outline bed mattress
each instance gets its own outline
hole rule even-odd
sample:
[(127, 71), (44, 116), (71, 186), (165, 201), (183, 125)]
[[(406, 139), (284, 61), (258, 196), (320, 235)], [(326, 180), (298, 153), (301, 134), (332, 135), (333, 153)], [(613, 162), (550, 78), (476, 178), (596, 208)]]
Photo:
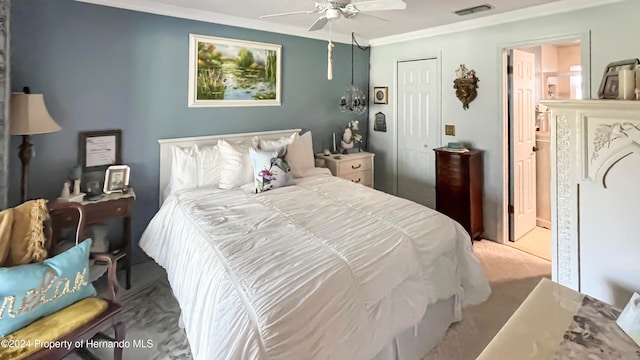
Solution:
[(170, 196), (150, 223), (140, 242), (141, 248), (167, 270), (170, 283), (181, 308), (186, 331), (195, 359), (371, 359), (397, 336), (419, 322), (430, 304), (455, 295), (462, 305), (479, 304), (488, 297), (491, 289), (472, 250), (469, 236), (460, 225), (445, 216), (418, 204), (331, 176), (315, 176), (298, 180), (297, 185), (256, 194), (240, 189), (222, 191), (212, 187), (187, 190)]

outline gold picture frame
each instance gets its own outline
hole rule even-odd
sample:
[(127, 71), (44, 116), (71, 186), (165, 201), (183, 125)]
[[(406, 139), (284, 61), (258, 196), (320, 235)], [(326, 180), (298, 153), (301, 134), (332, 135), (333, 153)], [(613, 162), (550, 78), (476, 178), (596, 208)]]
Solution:
[(374, 104), (388, 104), (388, 87), (386, 86), (381, 86), (379, 87), (374, 87), (374, 91), (373, 96), (374, 100)]

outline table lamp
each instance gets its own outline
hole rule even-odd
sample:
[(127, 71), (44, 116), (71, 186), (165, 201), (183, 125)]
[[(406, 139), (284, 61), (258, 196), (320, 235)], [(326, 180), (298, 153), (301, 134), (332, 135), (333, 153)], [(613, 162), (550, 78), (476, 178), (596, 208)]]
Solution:
[(21, 194), (21, 202), (26, 201), (28, 184), (28, 168), (33, 152), (33, 147), (29, 140), (31, 135), (50, 133), (61, 130), (60, 126), (52, 119), (47, 110), (42, 94), (31, 94), (28, 87), (24, 87), (24, 93), (13, 93), (10, 102), (10, 135), (22, 135), (23, 139), (22, 143), (19, 147), (19, 157), (22, 163)]

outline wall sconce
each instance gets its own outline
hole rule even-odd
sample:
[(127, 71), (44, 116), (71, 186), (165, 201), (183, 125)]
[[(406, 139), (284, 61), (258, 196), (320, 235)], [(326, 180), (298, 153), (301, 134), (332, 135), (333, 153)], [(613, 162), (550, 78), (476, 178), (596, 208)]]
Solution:
[(456, 69), (456, 77), (457, 77), (454, 81), (454, 89), (456, 89), (456, 94), (457, 98), (461, 101), (463, 105), (463, 109), (467, 110), (469, 108), (469, 104), (477, 97), (477, 91), (478, 85), (479, 79), (475, 75), (475, 70), (468, 70), (463, 63), (457, 71)]

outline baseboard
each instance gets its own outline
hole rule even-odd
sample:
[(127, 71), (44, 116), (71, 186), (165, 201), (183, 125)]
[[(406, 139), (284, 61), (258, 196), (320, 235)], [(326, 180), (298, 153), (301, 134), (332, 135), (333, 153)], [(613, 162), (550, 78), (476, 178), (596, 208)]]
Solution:
[(537, 226), (549, 229), (551, 229), (551, 222), (543, 219), (537, 218), (536, 223)]

